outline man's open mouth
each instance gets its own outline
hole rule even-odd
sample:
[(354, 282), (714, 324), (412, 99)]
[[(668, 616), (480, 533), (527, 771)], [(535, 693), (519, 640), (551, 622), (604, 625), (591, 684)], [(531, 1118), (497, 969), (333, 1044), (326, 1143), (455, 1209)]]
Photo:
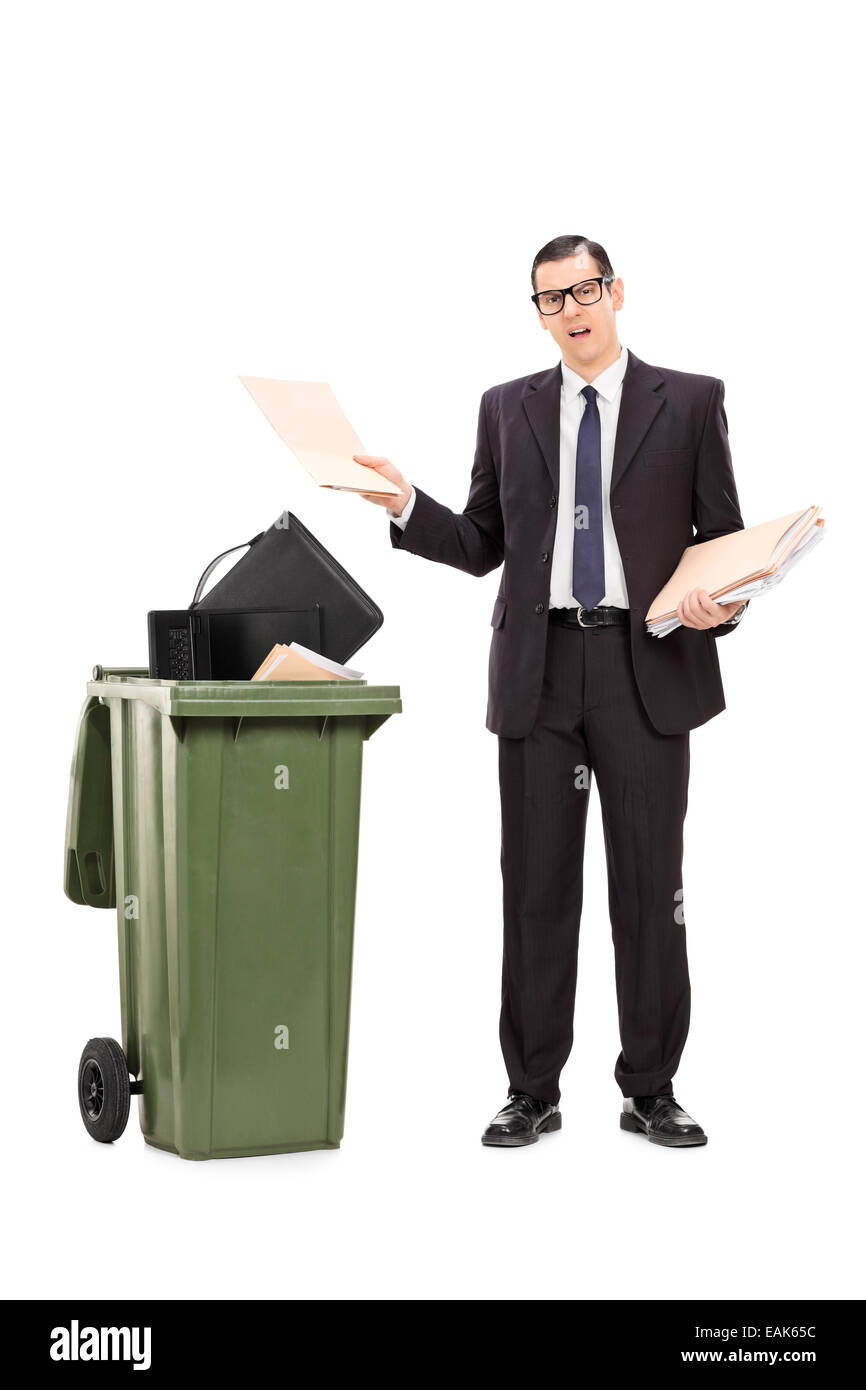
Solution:
[(571, 338), (588, 336), (590, 332), (590, 328), (576, 328), (569, 330), (569, 335)]

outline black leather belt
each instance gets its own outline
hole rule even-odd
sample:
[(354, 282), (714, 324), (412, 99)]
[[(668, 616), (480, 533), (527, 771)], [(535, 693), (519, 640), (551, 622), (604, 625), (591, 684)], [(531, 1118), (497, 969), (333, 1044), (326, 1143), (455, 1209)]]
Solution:
[(629, 610), (616, 607), (605, 607), (599, 606), (589, 609), (579, 606), (571, 608), (554, 607), (549, 609), (549, 622), (568, 627), (591, 628), (627, 624), (629, 620)]

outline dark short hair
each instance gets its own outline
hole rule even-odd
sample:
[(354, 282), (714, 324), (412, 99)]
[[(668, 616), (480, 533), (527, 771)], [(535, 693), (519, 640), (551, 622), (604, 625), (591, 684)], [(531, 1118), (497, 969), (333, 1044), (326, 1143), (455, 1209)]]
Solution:
[[(585, 252), (595, 260), (600, 274), (614, 276), (614, 271), (606, 252), (600, 244), (582, 236), (560, 236), (547, 243), (536, 255), (532, 265), (531, 277), (533, 293), (537, 291), (536, 276), (537, 267), (543, 262), (564, 260)], [(607, 284), (607, 291), (611, 294), (611, 285)]]

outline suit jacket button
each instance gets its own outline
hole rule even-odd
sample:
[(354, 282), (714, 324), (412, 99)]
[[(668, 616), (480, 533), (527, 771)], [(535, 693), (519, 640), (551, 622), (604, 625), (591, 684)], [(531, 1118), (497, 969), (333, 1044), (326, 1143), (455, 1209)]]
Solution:
[(546, 564), (549, 560), (549, 552), (545, 551), (541, 555), (541, 562)]
[(542, 603), (537, 603), (535, 607), (536, 614), (542, 614), (545, 610), (545, 605)]
[(554, 494), (549, 500), (549, 506), (552, 510), (556, 505), (556, 497)]

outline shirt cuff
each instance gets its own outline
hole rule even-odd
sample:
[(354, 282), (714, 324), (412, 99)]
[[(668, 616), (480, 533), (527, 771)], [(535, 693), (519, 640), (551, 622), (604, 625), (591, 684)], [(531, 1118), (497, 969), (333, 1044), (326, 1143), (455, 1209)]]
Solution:
[(400, 529), (404, 529), (407, 524), (414, 506), (416, 495), (414, 485), (411, 489), (410, 497), (403, 510), (402, 514), (397, 514), (390, 508), (386, 508), (386, 512), (389, 517)]
[(726, 620), (720, 625), (725, 626), (730, 626), (739, 624), (746, 610), (745, 608), (745, 604), (743, 604), (740, 609), (731, 619)]

